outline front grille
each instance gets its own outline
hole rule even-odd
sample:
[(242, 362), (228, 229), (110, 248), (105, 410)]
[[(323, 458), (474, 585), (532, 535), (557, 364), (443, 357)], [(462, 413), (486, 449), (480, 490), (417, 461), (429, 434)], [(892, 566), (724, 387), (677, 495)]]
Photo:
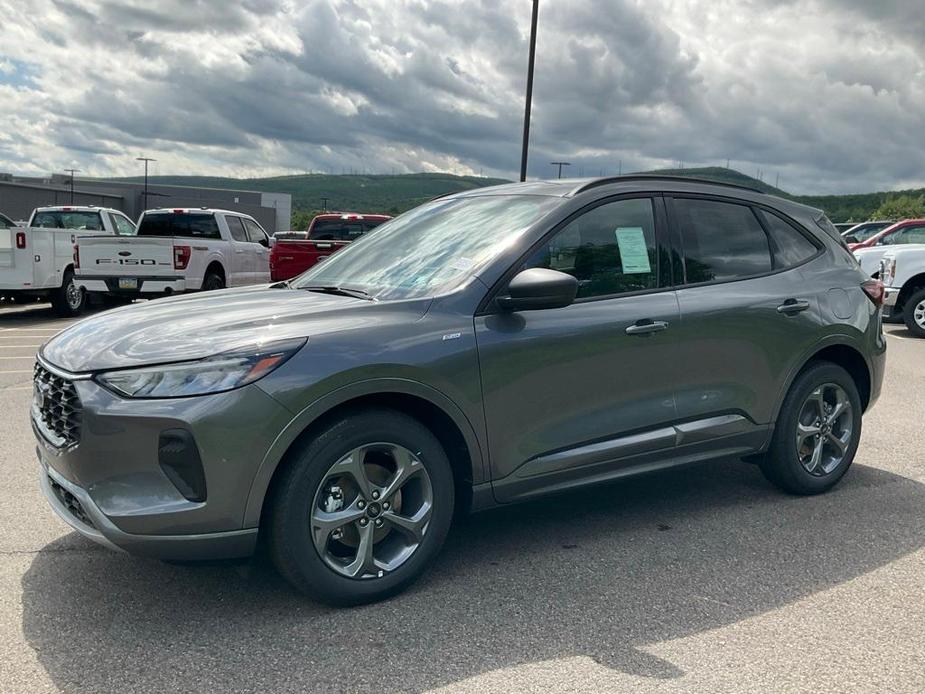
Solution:
[(93, 523), (80, 502), (74, 495), (49, 476), (48, 480), (52, 490), (55, 495), (75, 519), (92, 528)]
[(34, 369), (34, 393), (33, 413), (42, 432), (54, 446), (59, 448), (72, 447), (80, 441), (82, 407), (76, 389), (71, 381), (56, 375), (37, 362)]

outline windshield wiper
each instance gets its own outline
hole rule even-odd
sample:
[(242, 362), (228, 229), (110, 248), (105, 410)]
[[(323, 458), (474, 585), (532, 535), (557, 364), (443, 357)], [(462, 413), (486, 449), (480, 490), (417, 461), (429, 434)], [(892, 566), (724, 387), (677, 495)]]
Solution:
[(314, 292), (337, 295), (347, 296), (372, 301), (377, 300), (367, 292), (360, 289), (338, 286), (308, 286), (306, 287), (298, 287), (301, 289)]

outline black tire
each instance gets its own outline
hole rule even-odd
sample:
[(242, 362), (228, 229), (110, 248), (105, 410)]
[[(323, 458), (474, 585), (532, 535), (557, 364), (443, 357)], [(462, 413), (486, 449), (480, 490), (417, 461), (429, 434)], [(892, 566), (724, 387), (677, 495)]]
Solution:
[(74, 283), (74, 272), (69, 269), (65, 271), (61, 287), (52, 293), (51, 300), (52, 306), (55, 314), (61, 317), (73, 317), (81, 315), (86, 308), (87, 300), (87, 294), (82, 288), (78, 288)]
[(907, 328), (917, 337), (921, 338), (925, 338), (925, 324), (920, 324), (916, 320), (915, 313), (916, 307), (925, 302), (925, 287), (907, 298), (904, 305), (903, 318)]
[[(333, 422), (321, 433), (298, 444), (275, 481), (270, 498), (268, 537), (270, 556), (281, 575), (300, 591), (317, 600), (335, 605), (354, 605), (382, 600), (405, 589), (425, 572), (443, 545), (453, 517), (454, 483), (451, 466), (444, 450), (432, 432), (415, 419), (396, 411), (385, 409), (370, 409), (347, 414)], [(429, 477), (433, 494), (433, 509), (427, 529), (419, 545), (406, 561), (384, 576), (355, 579), (337, 573), (324, 562), (312, 539), (310, 518), (316, 494), (330, 468), (342, 457), (359, 446), (379, 442), (391, 442), (416, 452)]]
[(202, 291), (208, 291), (219, 290), (225, 288), (225, 281), (223, 276), (213, 271), (209, 271), (206, 275), (203, 281), (202, 287)]
[[(784, 491), (798, 495), (813, 495), (828, 491), (842, 478), (852, 464), (861, 435), (862, 407), (857, 387), (851, 375), (841, 367), (830, 362), (818, 361), (810, 364), (797, 376), (785, 398), (777, 421), (768, 452), (761, 460), (760, 467), (765, 477)], [(801, 462), (795, 438), (799, 415), (804, 404), (812, 393), (823, 384), (834, 384), (842, 388), (851, 406), (852, 435), (841, 461), (833, 470), (821, 475), (816, 475), (809, 473)]]

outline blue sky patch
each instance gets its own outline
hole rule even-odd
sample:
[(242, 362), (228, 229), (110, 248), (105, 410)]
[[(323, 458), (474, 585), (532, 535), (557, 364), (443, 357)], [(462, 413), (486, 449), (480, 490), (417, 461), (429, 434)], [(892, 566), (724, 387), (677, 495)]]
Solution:
[(35, 79), (39, 72), (38, 67), (34, 64), (14, 59), (0, 54), (0, 84), (10, 85), (16, 87), (35, 87)]

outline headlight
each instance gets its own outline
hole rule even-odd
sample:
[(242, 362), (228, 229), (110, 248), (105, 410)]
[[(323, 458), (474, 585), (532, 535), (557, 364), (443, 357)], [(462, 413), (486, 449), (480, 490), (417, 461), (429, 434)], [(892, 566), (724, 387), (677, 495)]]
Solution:
[(123, 370), (104, 372), (96, 376), (97, 382), (120, 395), (131, 398), (169, 398), (201, 395), (227, 391), (252, 383), (273, 371), (295, 354), (306, 342), (305, 338), (269, 343), (223, 353), (200, 360)]

